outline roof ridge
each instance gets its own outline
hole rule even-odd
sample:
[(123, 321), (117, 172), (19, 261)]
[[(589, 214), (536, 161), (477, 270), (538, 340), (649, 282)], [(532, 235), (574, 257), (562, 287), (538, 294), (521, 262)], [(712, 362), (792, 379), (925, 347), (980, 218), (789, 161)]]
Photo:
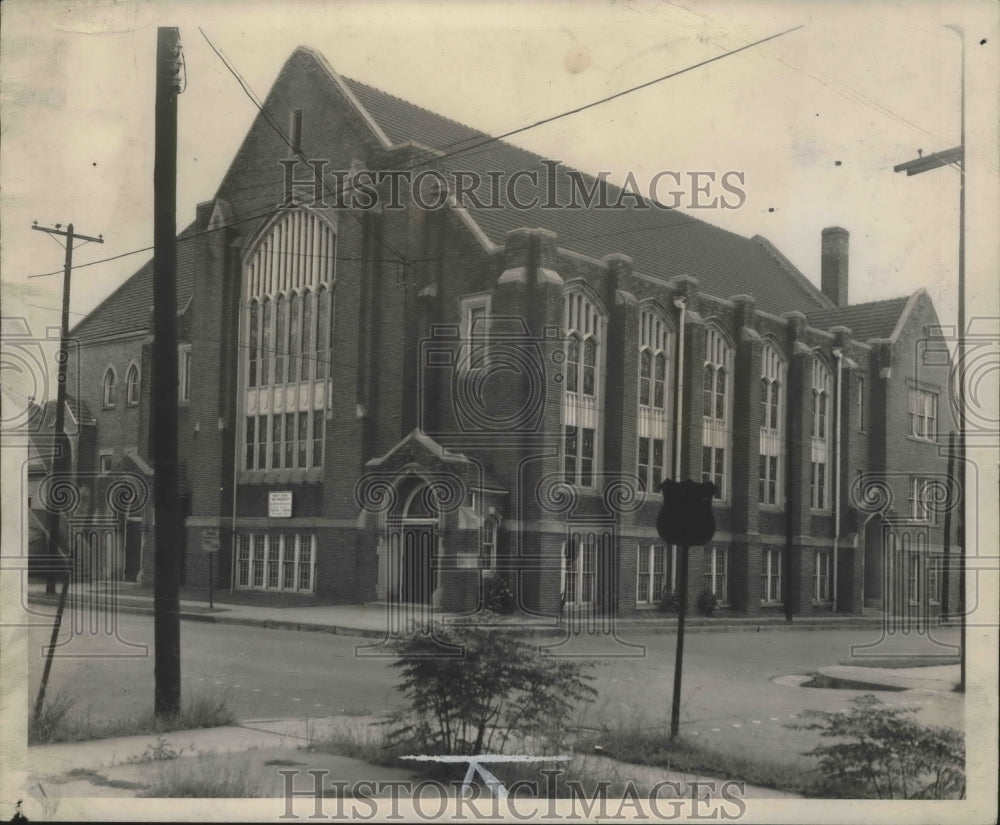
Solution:
[(879, 304), (884, 304), (894, 302), (905, 302), (909, 300), (914, 293), (911, 293), (906, 295), (858, 303), (820, 309), (805, 313), (809, 315), (824, 313), (829, 313), (854, 309)]

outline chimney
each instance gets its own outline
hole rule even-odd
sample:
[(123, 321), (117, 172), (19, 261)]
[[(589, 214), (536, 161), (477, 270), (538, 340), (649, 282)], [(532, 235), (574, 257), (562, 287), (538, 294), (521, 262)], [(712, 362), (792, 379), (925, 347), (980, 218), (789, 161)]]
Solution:
[(848, 260), (849, 232), (841, 227), (827, 227), (822, 230), (821, 257), (821, 291), (838, 306), (846, 306), (848, 302)]

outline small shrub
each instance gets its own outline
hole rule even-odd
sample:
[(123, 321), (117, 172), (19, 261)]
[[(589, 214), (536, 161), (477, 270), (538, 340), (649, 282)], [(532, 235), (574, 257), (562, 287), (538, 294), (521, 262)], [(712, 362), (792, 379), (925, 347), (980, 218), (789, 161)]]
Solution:
[(502, 626), (480, 625), (468, 620), (438, 627), (433, 635), (420, 632), (400, 638), (391, 644), (398, 657), (392, 666), (402, 671), (397, 689), (406, 697), (406, 707), (389, 718), (389, 743), (405, 745), (417, 753), (462, 755), (502, 751), (511, 737), (542, 736), (553, 729), (566, 728), (564, 723), (578, 703), (592, 701), (597, 695), (590, 683), (594, 676), (584, 671), (591, 663), (542, 655), (534, 645)]
[(493, 573), (483, 579), (483, 606), (486, 610), (505, 615), (513, 613), (515, 606), (515, 598), (513, 592), (505, 579)]
[(699, 612), (706, 617), (711, 617), (715, 612), (718, 606), (718, 599), (710, 590), (706, 589), (701, 591), (697, 599), (697, 607)]
[(680, 596), (674, 591), (670, 591), (665, 588), (662, 593), (658, 605), (658, 611), (665, 613), (679, 614), (680, 608)]
[(872, 693), (851, 699), (852, 708), (846, 713), (807, 711), (805, 716), (817, 721), (789, 725), (794, 728), (819, 731), (821, 737), (840, 740), (833, 744), (818, 746), (808, 754), (819, 758), (819, 772), (823, 776), (819, 789), (822, 795), (855, 798), (905, 799), (959, 799), (965, 796), (964, 741), (962, 735), (954, 729), (921, 725), (912, 718), (913, 708), (886, 707)]
[(67, 728), (69, 713), (78, 700), (78, 696), (68, 688), (62, 688), (56, 693), (47, 697), (40, 712), (37, 717), (32, 711), (28, 724), (28, 745), (65, 741), (60, 738), (61, 732)]

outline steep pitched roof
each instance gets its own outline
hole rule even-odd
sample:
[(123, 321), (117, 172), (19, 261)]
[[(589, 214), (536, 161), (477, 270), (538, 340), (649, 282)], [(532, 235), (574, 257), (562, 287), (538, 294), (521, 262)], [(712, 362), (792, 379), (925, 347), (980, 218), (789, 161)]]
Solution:
[[(153, 261), (151, 259), (70, 330), (70, 335), (80, 341), (88, 341), (102, 338), (107, 336), (147, 331), (150, 327), (153, 298)], [(192, 222), (178, 235), (177, 252), (177, 306), (181, 311), (192, 295), (197, 251), (196, 244), (184, 241), (197, 233), (198, 228), (196, 222)]]
[[(696, 277), (705, 292), (722, 298), (742, 293), (754, 295), (760, 309), (778, 313), (794, 309), (809, 313), (832, 305), (818, 289), (785, 260), (780, 260), (762, 243), (719, 228), (677, 210), (654, 207), (636, 209), (631, 195), (627, 209), (544, 209), (539, 205), (524, 211), (508, 204), (505, 191), (498, 199), (503, 209), (481, 209), (470, 203), (469, 212), (494, 243), (501, 244), (507, 231), (521, 227), (544, 227), (557, 233), (559, 246), (596, 258), (619, 251), (632, 257), (636, 271), (666, 279), (684, 274)], [(548, 170), (539, 156), (501, 141), (360, 82), (342, 78), (353, 94), (394, 143), (411, 142), (456, 155), (443, 159), (449, 169), (476, 171), (486, 180), (487, 170), (528, 170), (538, 173), (540, 182), (547, 180)], [(561, 202), (566, 202), (571, 183), (566, 167), (560, 166), (554, 177)], [(620, 189), (609, 184), (608, 202), (616, 202)], [(480, 200), (488, 201), (491, 195), (488, 186), (480, 192)], [(584, 175), (588, 190), (596, 179)]]
[[(754, 296), (760, 309), (776, 313), (798, 310), (808, 313), (831, 307), (831, 303), (816, 286), (760, 237), (750, 239), (709, 224), (682, 212), (654, 207), (618, 209), (517, 209), (508, 203), (505, 191), (498, 197), (503, 209), (480, 209), (470, 206), (468, 212), (490, 240), (501, 245), (508, 231), (522, 227), (542, 227), (556, 232), (560, 246), (598, 259), (611, 252), (624, 252), (632, 257), (637, 272), (667, 280), (680, 274), (697, 277), (704, 292), (723, 298), (742, 293)], [(355, 106), (381, 143), (416, 143), (444, 153), (489, 141), (445, 160), (449, 169), (477, 171), (487, 180), (487, 170), (536, 171), (543, 181), (547, 170), (541, 157), (391, 95), (366, 84), (337, 75), (320, 53), (302, 46), (286, 61), (285, 72), (297, 56), (310, 56), (334, 86), (346, 91), (349, 105)], [(70, 331), (80, 341), (149, 330), (152, 301), (152, 263), (151, 259)], [(177, 306), (183, 308), (192, 295), (197, 244), (182, 241), (201, 232), (194, 221), (178, 235)], [(560, 199), (565, 201), (571, 185), (567, 167), (559, 166), (556, 176)], [(615, 202), (621, 189), (608, 183), (608, 201)], [(588, 190), (596, 179), (582, 175)]]
[(875, 338), (891, 338), (899, 320), (912, 296), (902, 297), (806, 313), (811, 326), (823, 329), (828, 329), (834, 326), (844, 326), (850, 328), (855, 339), (865, 341)]

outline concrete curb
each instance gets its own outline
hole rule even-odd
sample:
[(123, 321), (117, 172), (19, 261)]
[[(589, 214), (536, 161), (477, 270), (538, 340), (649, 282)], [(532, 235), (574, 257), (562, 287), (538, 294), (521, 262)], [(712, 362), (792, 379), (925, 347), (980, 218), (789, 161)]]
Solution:
[[(714, 620), (689, 617), (686, 627), (686, 633), (725, 632), (813, 631), (832, 629), (875, 628), (882, 625), (882, 617), (815, 617), (798, 618), (790, 624), (783, 619), (751, 618), (736, 621), (724, 618)], [(374, 639), (386, 638), (387, 630), (333, 624), (195, 612), (182, 608), (179, 613), (181, 620), (307, 632), (322, 632), (346, 636)], [(617, 620), (613, 626), (615, 630), (630, 630), (656, 635), (676, 634), (676, 619), (638, 620), (625, 618)], [(516, 632), (538, 637), (562, 637), (568, 632), (565, 627), (517, 627)], [(142, 615), (154, 615), (153, 607), (121, 600), (117, 609), (123, 613)], [(28, 594), (28, 604), (57, 605), (58, 597), (42, 594)], [(581, 622), (582, 627), (572, 635), (583, 635), (589, 632), (588, 622)]]

